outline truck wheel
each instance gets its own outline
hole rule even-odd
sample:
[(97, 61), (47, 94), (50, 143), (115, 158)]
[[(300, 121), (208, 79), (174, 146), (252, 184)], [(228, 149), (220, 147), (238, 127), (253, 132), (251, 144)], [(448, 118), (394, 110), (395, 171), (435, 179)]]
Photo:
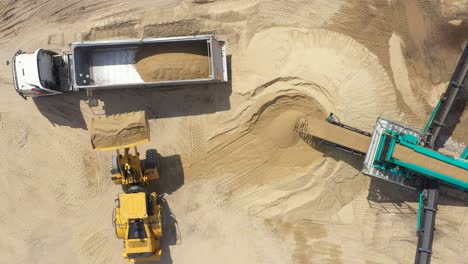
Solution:
[(159, 165), (158, 162), (158, 153), (156, 149), (150, 149), (146, 151), (145, 169), (157, 169)]
[(119, 165), (119, 161), (118, 156), (114, 155), (113, 154), (111, 161), (111, 172), (112, 176), (114, 174), (119, 174), (121, 173)]

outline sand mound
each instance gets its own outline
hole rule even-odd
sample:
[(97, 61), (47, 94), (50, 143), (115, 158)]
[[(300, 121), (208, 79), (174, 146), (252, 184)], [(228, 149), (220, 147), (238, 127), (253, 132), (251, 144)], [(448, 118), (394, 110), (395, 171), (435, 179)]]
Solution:
[(129, 147), (133, 145), (145, 142), (149, 139), (147, 125), (144, 111), (141, 111), (137, 112), (94, 118), (92, 119), (90, 128), (91, 136), (91, 141), (93, 148), (97, 149), (122, 148)]
[(442, 1), (441, 2), (441, 13), (444, 18), (448, 20), (457, 20), (468, 19), (468, 1), (466, 0), (444, 0)]
[(284, 148), (291, 147), (298, 143), (299, 136), (294, 130), (295, 125), (300, 118), (307, 117), (319, 119), (323, 119), (326, 115), (322, 106), (312, 98), (307, 95), (299, 93), (274, 93), (269, 96), (267, 95), (258, 97), (255, 103), (245, 115), (251, 116), (246, 124), (251, 132), (261, 138), (262, 140), (271, 142), (275, 147)]
[(242, 67), (238, 74), (245, 77), (233, 80), (241, 83), (240, 87), (257, 87), (252, 94), (268, 93), (276, 83), (287, 83), (287, 87), (282, 88), (302, 90), (321, 103), (327, 112), (334, 112), (345, 122), (350, 123), (363, 129), (371, 129), (377, 115), (394, 116), (397, 108), (397, 103), (393, 83), (375, 55), (362, 45), (351, 38), (342, 34), (326, 30), (315, 29), (285, 28), (281, 27), (269, 29), (258, 33), (251, 40), (241, 63)]
[(147, 82), (178, 80), (183, 80), (208, 78), (209, 74), (209, 58), (207, 52), (207, 46), (206, 42), (200, 41), (193, 41), (195, 42), (151, 44), (147, 44), (139, 49), (136, 56), (136, 68), (142, 79)]
[(281, 147), (289, 147), (293, 145), (298, 141), (299, 137), (297, 133), (294, 133), (294, 126), (298, 119), (304, 115), (304, 113), (292, 110), (288, 110), (275, 117), (271, 122), (266, 132), (268, 137), (276, 144)]

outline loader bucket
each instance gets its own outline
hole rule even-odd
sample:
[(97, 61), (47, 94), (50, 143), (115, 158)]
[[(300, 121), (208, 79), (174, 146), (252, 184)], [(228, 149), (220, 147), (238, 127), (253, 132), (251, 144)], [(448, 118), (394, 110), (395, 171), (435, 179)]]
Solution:
[(91, 143), (94, 149), (102, 151), (107, 151), (119, 149), (129, 148), (149, 141), (148, 126), (144, 111), (139, 111), (137, 112), (133, 112), (108, 116), (93, 118), (91, 121), (91, 126), (90, 130), (91, 134)]

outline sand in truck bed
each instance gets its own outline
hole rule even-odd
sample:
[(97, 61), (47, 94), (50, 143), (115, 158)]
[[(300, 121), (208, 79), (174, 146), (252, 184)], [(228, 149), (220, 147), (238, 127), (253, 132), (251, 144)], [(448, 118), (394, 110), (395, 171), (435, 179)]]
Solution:
[(94, 149), (120, 148), (142, 142), (147, 139), (149, 139), (145, 114), (142, 110), (138, 112), (134, 112), (109, 116), (103, 117), (93, 118), (91, 122), (91, 142)]
[(206, 41), (191, 41), (189, 42), (178, 42), (166, 43), (146, 44), (139, 48), (136, 57), (136, 68), (142, 79), (146, 82), (168, 81), (175, 80), (184, 80), (209, 78), (209, 59), (207, 45)]

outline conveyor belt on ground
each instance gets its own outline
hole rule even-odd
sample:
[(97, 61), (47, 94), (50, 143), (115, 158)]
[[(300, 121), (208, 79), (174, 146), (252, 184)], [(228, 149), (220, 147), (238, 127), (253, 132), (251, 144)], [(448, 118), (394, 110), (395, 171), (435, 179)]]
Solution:
[[(307, 133), (313, 137), (325, 140), (360, 152), (367, 153), (371, 138), (365, 135), (353, 132), (349, 130), (329, 123), (324, 120), (314, 119), (301, 119), (297, 125), (296, 130), (301, 133)], [(468, 170), (456, 166), (430, 157), (417, 152), (409, 148), (400, 145), (396, 145), (392, 156), (401, 161), (414, 164), (445, 175), (450, 175), (450, 177), (460, 180), (464, 182), (468, 182)]]

